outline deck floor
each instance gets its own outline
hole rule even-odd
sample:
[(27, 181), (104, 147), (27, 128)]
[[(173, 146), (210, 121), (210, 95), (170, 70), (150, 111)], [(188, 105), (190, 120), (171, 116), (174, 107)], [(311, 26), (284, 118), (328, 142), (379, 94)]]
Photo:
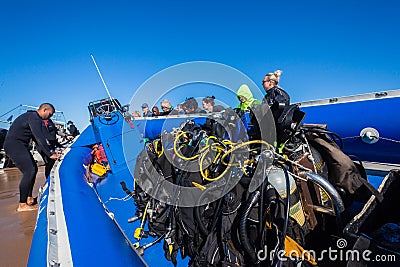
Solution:
[[(37, 211), (23, 212), (15, 212), (19, 201), (19, 184), (21, 177), (20, 171), (16, 168), (8, 168), (6, 169), (0, 169), (0, 233), (1, 237), (0, 242), (0, 266), (14, 267), (21, 266), (26, 266), (30, 250), (32, 238), (36, 221)], [(34, 197), (36, 197), (39, 187), (43, 185), (45, 181), (44, 172), (44, 167), (39, 167), (39, 171), (37, 177), (34, 189)]]

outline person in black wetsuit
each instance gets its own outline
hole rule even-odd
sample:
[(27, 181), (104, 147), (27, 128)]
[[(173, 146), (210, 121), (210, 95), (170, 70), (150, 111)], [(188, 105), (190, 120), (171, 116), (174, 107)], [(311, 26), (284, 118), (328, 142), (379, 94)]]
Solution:
[[(45, 136), (51, 152), (53, 153), (56, 149), (57, 148), (65, 148), (58, 142), (57, 137), (57, 128), (53, 121), (49, 118), (44, 120), (43, 119), (42, 130)], [(45, 163), (45, 175), (46, 179), (48, 177), (53, 166), (55, 162), (55, 160), (47, 156), (45, 152), (39, 148), (38, 150), (43, 159)]]
[(6, 135), (8, 131), (8, 130), (1, 128), (0, 129), (0, 149), (3, 149), (3, 145), (5, 140)]
[(278, 86), (278, 85), (282, 71), (278, 70), (273, 73), (266, 74), (264, 78), (262, 83), (263, 87), (266, 92), (266, 94), (263, 99), (262, 103), (265, 103), (269, 105), (276, 121), (281, 114), (284, 108), (290, 105), (290, 98), (287, 92)]
[[(8, 130), (1, 128), (0, 129), (0, 150), (4, 149), (3, 148), (3, 146), (7, 132)], [(0, 153), (0, 161), (2, 160), (5, 155), (2, 154), (4, 153)], [(4, 167), (6, 167), (6, 164), (4, 164)]]
[(202, 110), (198, 107), (198, 103), (197, 100), (192, 97), (190, 97), (186, 99), (186, 100), (182, 105), (183, 111), (184, 109), (185, 114), (202, 114), (207, 113), (203, 110)]
[(33, 204), (34, 200), (32, 193), (38, 169), (32, 155), (29, 150), (29, 144), (31, 140), (34, 140), (38, 147), (40, 149), (50, 158), (55, 160), (60, 158), (60, 154), (51, 152), (42, 129), (43, 120), (51, 117), (55, 111), (54, 106), (48, 103), (42, 103), (37, 111), (29, 111), (21, 115), (15, 119), (10, 128), (5, 139), (4, 146), (6, 154), (10, 157), (17, 167), (22, 173), (22, 178), (19, 185), (20, 195), (20, 199), (17, 211), (26, 211), (37, 210), (38, 206)]
[(213, 96), (208, 96), (204, 98), (203, 97), (202, 103), (203, 109), (208, 111), (211, 112), (220, 112), (226, 109), (221, 105), (215, 105), (215, 97)]
[(79, 130), (76, 127), (72, 121), (69, 121), (67, 122), (68, 126), (68, 130), (71, 136), (75, 137), (80, 134)]

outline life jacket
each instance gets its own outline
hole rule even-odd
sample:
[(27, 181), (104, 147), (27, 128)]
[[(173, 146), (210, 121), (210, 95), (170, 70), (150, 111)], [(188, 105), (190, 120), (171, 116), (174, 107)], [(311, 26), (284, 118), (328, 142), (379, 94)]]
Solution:
[(107, 164), (108, 162), (108, 160), (106, 154), (102, 145), (103, 144), (98, 144), (96, 149), (95, 149), (93, 154), (95, 162), (99, 163), (100, 164)]

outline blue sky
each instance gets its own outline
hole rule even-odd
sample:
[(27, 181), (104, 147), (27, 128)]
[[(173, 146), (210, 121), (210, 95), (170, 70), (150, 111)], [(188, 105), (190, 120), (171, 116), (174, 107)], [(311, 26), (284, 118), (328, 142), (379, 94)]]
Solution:
[(290, 93), (293, 102), (396, 89), (400, 88), (400, 34), (399, 1), (312, 0), (296, 1), (175, 1), (119, 1), (52, 1), (48, 0), (26, 1), (0, 1), (0, 115), (20, 104), (38, 105), (42, 102), (50, 102), (65, 113), (67, 120), (74, 120), (80, 129), (88, 124), (87, 103), (107, 96), (90, 56), (94, 55), (112, 95), (124, 103), (129, 103), (136, 89), (154, 74), (176, 64), (192, 61), (210, 61), (225, 64), (243, 72), (259, 86), (264, 74), (279, 69), (283, 70), (280, 85)]

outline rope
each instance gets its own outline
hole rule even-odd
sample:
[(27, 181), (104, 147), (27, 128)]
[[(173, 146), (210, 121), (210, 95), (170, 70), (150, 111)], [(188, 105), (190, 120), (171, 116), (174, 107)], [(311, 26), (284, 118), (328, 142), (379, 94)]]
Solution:
[[(376, 139), (378, 139), (391, 142), (396, 143), (400, 143), (400, 140), (398, 140), (387, 138), (374, 136), (370, 136)], [(349, 139), (362, 138), (359, 136), (352, 136), (350, 137), (346, 137), (342, 138), (342, 140)]]
[(380, 137), (378, 138), (386, 141), (397, 143), (400, 143), (400, 141), (398, 140), (391, 139), (387, 138)]
[(128, 195), (122, 198), (109, 197), (108, 201), (106, 202), (104, 203), (108, 203), (107, 202), (113, 200), (125, 201), (123, 202), (130, 200), (132, 197), (132, 195)]

